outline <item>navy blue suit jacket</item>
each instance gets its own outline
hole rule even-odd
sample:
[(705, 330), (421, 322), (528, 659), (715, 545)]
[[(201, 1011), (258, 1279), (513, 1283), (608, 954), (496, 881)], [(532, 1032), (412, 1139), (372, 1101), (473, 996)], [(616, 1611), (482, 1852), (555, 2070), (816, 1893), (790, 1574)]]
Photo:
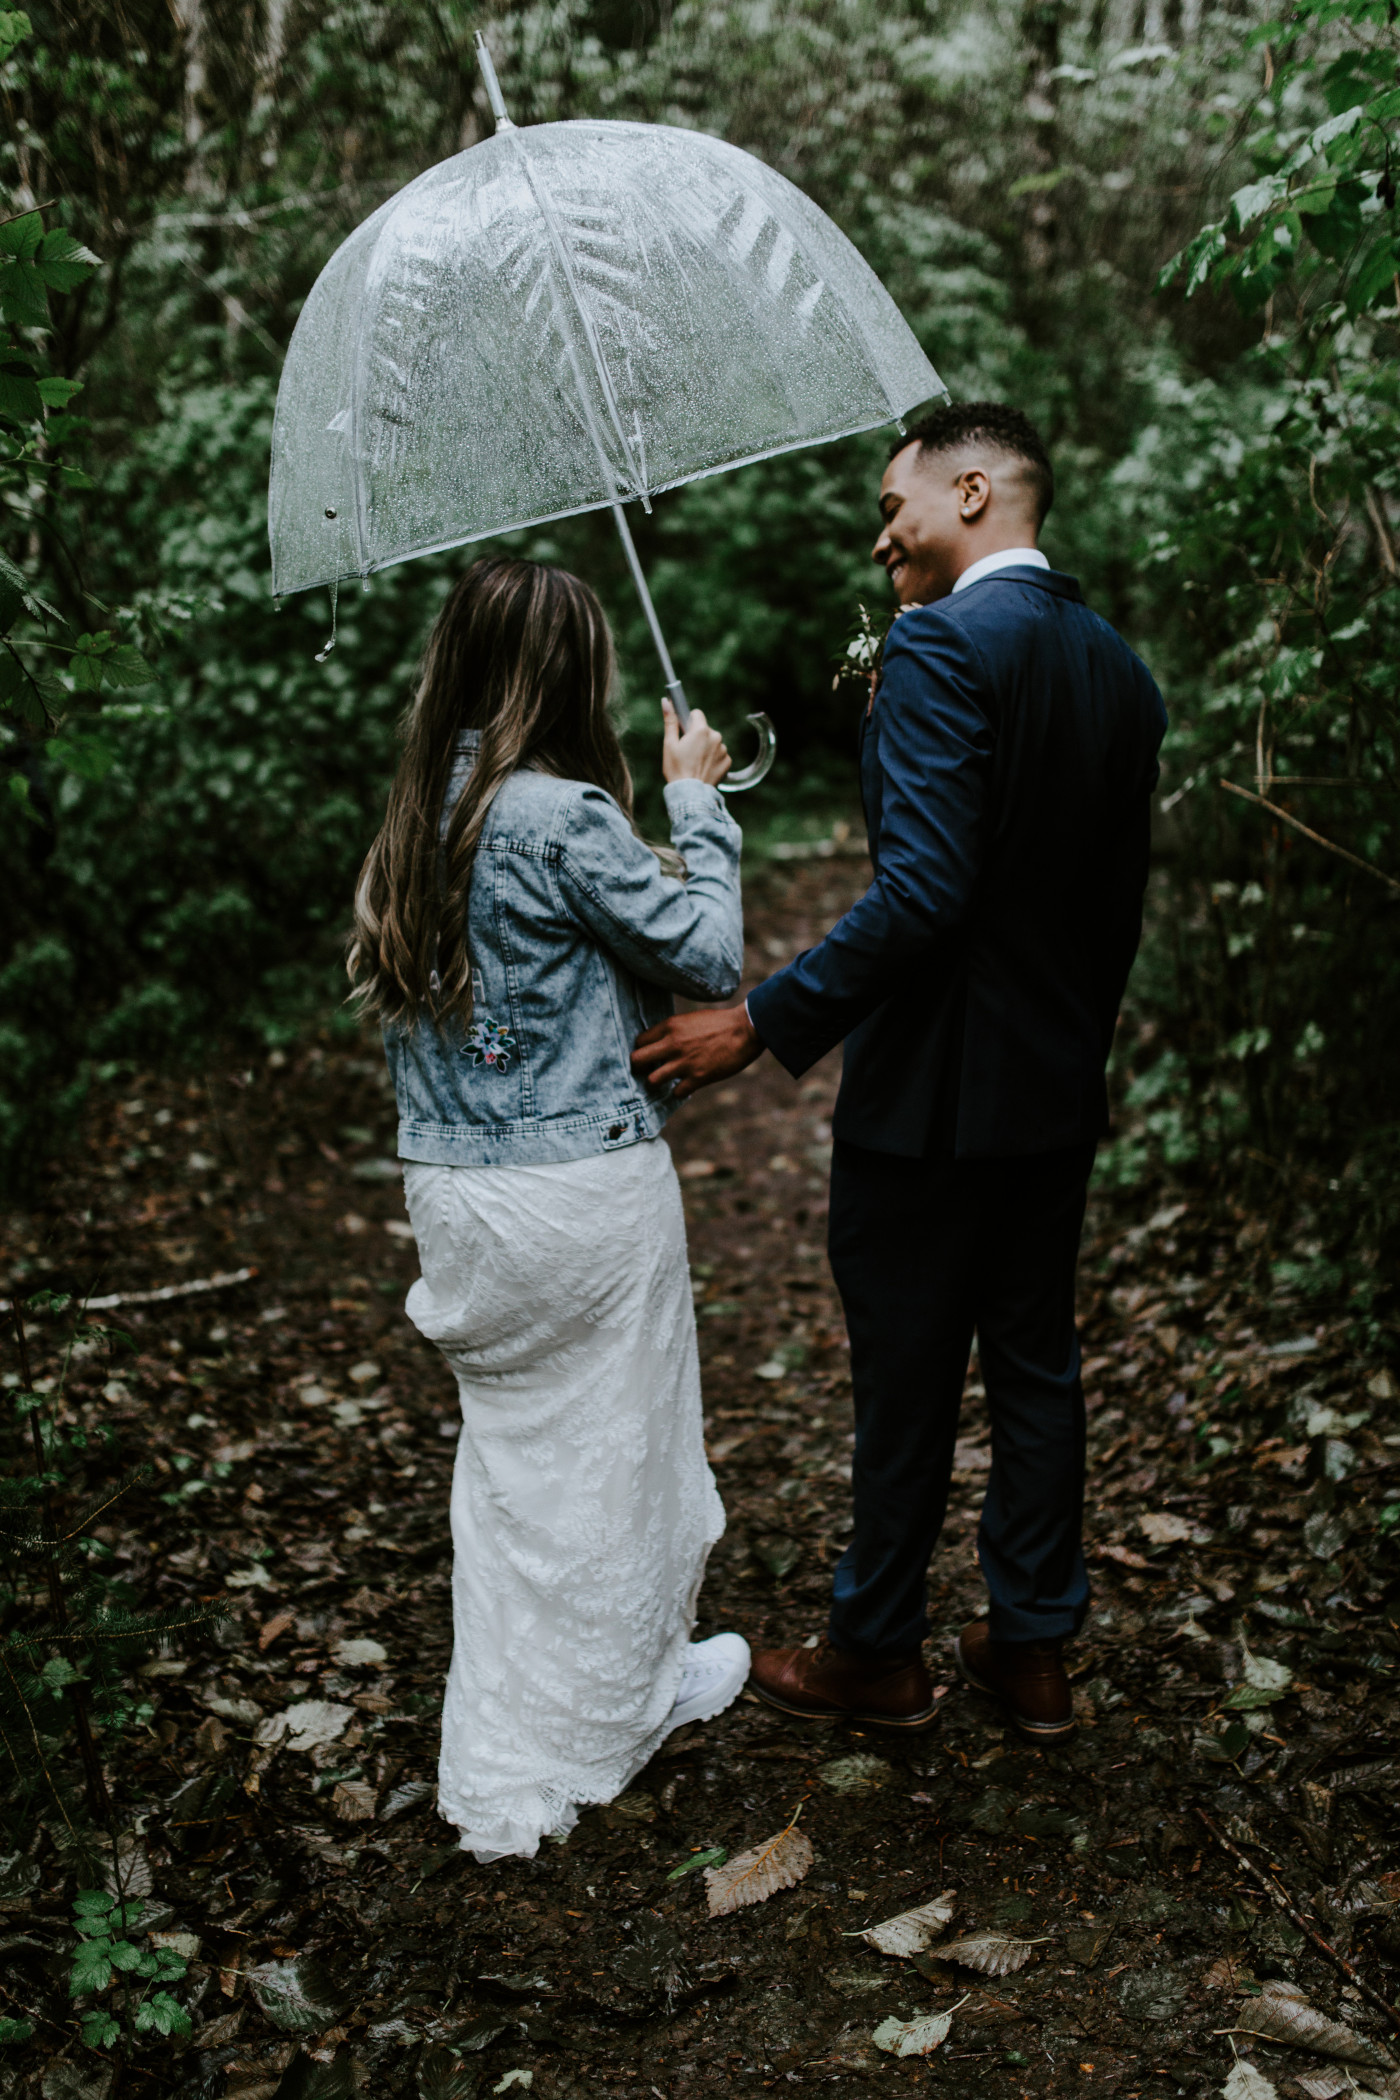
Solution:
[(749, 995), (750, 1017), (764, 1042), (795, 1077), (845, 1039), (844, 1073), (833, 1124), (837, 1138), (880, 1152), (919, 1158), (936, 1149), (963, 1157), (1025, 1155), (1096, 1140), (1108, 1130), (1105, 1068), (1122, 994), (1139, 939), (1149, 851), (1150, 806), (1166, 712), (1151, 674), (1110, 626), (1087, 607), (1074, 578), (1018, 564), (898, 619), (886, 643), (878, 691), (861, 731), (861, 777), (874, 883), (824, 939)]

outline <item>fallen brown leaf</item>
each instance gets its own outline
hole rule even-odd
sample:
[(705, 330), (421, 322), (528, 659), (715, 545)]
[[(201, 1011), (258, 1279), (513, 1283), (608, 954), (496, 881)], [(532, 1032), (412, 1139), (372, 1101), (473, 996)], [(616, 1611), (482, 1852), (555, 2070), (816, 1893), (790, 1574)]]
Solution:
[(941, 1896), (913, 1909), (885, 1920), (862, 1932), (860, 1938), (885, 1953), (902, 1959), (922, 1951), (949, 1925), (954, 1912), (954, 1891), (948, 1890)]
[(1259, 1997), (1245, 2000), (1239, 2009), (1235, 2031), (1248, 2033), (1344, 2061), (1381, 2069), (1395, 2069), (1394, 2060), (1376, 2043), (1320, 2013), (1293, 1985), (1269, 1984)]
[(795, 1828), (795, 1821), (772, 1838), (717, 1867), (706, 1869), (705, 1880), (709, 1913), (713, 1918), (768, 1900), (774, 1893), (803, 1881), (815, 1860), (812, 1845), (805, 1835)]
[(946, 1962), (955, 1963), (986, 1975), (999, 1976), (1015, 1973), (1027, 1965), (1032, 1958), (1032, 1949), (1041, 1941), (1025, 1941), (992, 1933), (983, 1933), (968, 1936), (939, 1948), (937, 1959)]

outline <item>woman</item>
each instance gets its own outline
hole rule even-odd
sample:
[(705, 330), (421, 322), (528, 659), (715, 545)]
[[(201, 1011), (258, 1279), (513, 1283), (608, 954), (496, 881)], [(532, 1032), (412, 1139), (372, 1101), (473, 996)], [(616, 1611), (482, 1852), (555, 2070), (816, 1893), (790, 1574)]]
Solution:
[(444, 1707), (438, 1806), (479, 1860), (536, 1853), (541, 1836), (568, 1833), (582, 1805), (614, 1799), (674, 1727), (723, 1711), (745, 1682), (748, 1648), (734, 1633), (689, 1645), (705, 1561), (725, 1522), (703, 1449), (698, 1362), (679, 1187), (660, 1130), (671, 1108), (637, 1086), (628, 1059), (636, 1034), (669, 1014), (673, 992), (708, 1001), (732, 995), (741, 975), (740, 833), (716, 791), (729, 755), (697, 711), (684, 734), (667, 705), (662, 758), (672, 839), (685, 864), (644, 844), (631, 821), (631, 781), (608, 710), (614, 655), (602, 608), (584, 583), (547, 565), (495, 557), (476, 561), (454, 588), (430, 636), (386, 817), (359, 879), (349, 971), (361, 1001), (380, 1015), (399, 1108), (399, 1151), (422, 1270), (406, 1309), (456, 1372), (463, 1418), (452, 1489), (454, 1648)]

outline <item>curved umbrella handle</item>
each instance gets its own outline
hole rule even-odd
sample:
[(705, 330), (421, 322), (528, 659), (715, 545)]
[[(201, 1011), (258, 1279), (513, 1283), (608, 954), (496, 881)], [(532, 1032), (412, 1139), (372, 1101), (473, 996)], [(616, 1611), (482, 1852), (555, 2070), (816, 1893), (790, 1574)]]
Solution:
[(751, 764), (738, 771), (732, 771), (719, 785), (719, 791), (726, 794), (745, 791), (759, 784), (770, 770), (776, 755), (776, 740), (771, 721), (765, 712), (750, 714), (747, 719), (757, 733), (759, 744), (758, 754)]

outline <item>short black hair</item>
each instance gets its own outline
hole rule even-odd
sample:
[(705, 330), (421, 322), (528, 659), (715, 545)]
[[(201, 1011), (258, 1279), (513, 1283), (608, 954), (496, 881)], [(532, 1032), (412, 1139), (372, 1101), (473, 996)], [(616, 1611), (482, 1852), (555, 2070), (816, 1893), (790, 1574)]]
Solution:
[(1008, 404), (996, 402), (947, 404), (921, 417), (890, 445), (890, 459), (912, 444), (918, 444), (922, 456), (935, 456), (977, 441), (1027, 463), (1027, 479), (1037, 507), (1037, 525), (1043, 523), (1054, 499), (1054, 473), (1049, 454), (1039, 433), (1026, 414)]

